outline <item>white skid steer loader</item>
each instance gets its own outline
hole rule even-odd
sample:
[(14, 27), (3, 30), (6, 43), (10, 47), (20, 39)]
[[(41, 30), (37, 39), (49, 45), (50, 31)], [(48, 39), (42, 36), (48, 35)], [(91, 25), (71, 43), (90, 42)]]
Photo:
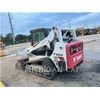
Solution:
[(78, 40), (77, 40), (76, 36), (75, 31), (71, 30), (61, 30), (54, 27), (51, 29), (43, 28), (31, 30), (31, 34), (32, 38), (31, 47), (27, 49), (27, 54), (28, 58), (24, 59), (22, 59), (17, 62), (15, 67), (18, 69), (27, 71), (40, 76), (44, 77), (48, 79), (53, 79), (57, 74), (57, 72), (65, 72), (72, 69), (77, 68), (75, 67), (82, 63), (84, 59), (83, 48), (83, 42)]

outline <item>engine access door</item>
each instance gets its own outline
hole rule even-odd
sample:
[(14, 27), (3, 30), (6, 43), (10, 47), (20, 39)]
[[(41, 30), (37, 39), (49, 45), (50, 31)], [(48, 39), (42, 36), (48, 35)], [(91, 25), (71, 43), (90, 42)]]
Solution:
[(67, 63), (68, 69), (72, 69), (73, 68), (78, 64), (83, 61), (84, 57), (83, 52), (83, 42), (81, 41), (75, 41), (77, 42), (73, 42), (66, 45), (66, 49)]

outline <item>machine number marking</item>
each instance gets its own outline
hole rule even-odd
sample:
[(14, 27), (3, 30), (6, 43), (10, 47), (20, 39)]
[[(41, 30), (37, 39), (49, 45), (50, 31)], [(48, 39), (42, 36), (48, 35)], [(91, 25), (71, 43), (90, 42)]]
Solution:
[(75, 62), (82, 58), (82, 54), (73, 58), (73, 62)]

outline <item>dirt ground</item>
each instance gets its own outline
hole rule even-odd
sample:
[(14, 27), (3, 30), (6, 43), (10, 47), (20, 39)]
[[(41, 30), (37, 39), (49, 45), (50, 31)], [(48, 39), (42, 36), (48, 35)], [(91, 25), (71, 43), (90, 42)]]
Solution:
[(72, 72), (74, 71), (70, 72), (62, 73), (58, 73), (57, 77), (53, 80), (51, 80), (45, 79), (35, 75), (22, 71), (15, 69), (15, 67), (14, 67), (17, 60), (18, 59), (25, 57), (25, 55), (21, 56), (11, 57), (9, 59), (7, 58), (3, 58), (2, 61), (1, 76), (2, 74), (1, 78), (2, 80), (6, 85), (7, 86), (15, 87), (20, 86), (18, 87), (22, 86), (22, 87), (26, 86), (24, 87), (31, 86), (29, 87), (34, 86), (32, 87), (41, 86), (58, 86), (62, 87), (66, 86), (70, 87), (71, 86), (75, 87), (76, 85), (76, 87), (83, 86), (100, 86), (100, 62), (95, 60), (93, 60), (85, 59), (84, 63), (80, 66), (79, 67), (78, 72)]
[[(85, 42), (84, 46), (85, 48), (85, 59), (83, 64), (78, 67), (78, 71), (76, 72), (74, 72), (58, 73), (57, 77), (53, 80), (51, 80), (45, 79), (35, 75), (19, 70), (15, 69), (15, 65), (18, 59), (20, 59), (26, 57), (26, 55), (25, 54), (16, 56), (17, 55), (10, 57), (5, 56), (0, 58), (1, 60), (1, 66), (0, 70), (1, 74), (1, 79), (4, 84), (9, 87), (48, 87), (54, 86), (53, 87), (85, 87), (100, 87), (100, 55), (100, 36), (99, 34), (99, 38), (94, 40), (86, 41), (84, 38)], [(92, 54), (88, 51), (93, 51)]]

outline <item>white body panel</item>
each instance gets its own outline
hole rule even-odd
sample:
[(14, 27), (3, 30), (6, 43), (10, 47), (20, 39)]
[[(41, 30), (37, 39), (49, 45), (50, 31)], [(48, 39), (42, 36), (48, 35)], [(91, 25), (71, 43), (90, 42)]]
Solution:
[[(60, 70), (58, 66), (56, 60), (55, 62), (55, 58), (59, 60), (57, 61), (61, 60), (58, 58), (59, 56), (64, 57), (64, 59), (66, 66), (66, 72), (67, 70), (67, 61), (66, 52), (66, 48), (67, 42), (63, 42), (63, 38), (61, 32), (61, 30), (59, 29), (52, 29), (49, 34), (48, 36), (38, 43), (35, 47), (31, 46), (31, 47), (27, 49), (27, 53), (29, 56), (29, 61), (35, 61), (43, 58), (47, 58), (47, 57), (51, 59), (55, 65), (58, 71)], [(50, 48), (50, 43), (54, 40), (55, 34), (57, 35), (59, 42), (55, 42), (54, 48), (53, 52), (51, 56), (46, 56), (48, 55), (41, 56), (39, 55), (40, 56), (36, 56), (30, 52), (32, 52), (32, 51), (36, 50), (41, 47), (46, 46), (49, 48)], [(76, 34), (74, 32), (74, 38), (76, 38)]]
[[(57, 42), (55, 45), (55, 47), (54, 51), (50, 57), (54, 63), (57, 68), (58, 69), (59, 69), (58, 65), (56, 65), (57, 62), (55, 62), (55, 57), (58, 58), (58, 62), (59, 61), (59, 59), (58, 56), (59, 58), (61, 54), (61, 57), (64, 57), (64, 61), (66, 62), (66, 72), (67, 70), (67, 63), (66, 50), (66, 44), (65, 43), (61, 43)], [(60, 49), (61, 48), (63, 49)], [(57, 54), (59, 55), (56, 55)]]

